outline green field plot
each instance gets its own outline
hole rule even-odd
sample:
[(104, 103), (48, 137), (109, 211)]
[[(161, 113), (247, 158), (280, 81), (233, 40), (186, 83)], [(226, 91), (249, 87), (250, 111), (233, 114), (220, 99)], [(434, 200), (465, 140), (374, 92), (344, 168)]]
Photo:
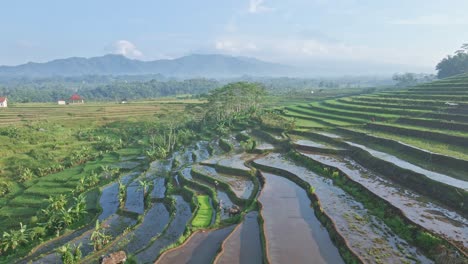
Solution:
[(197, 197), (198, 205), (198, 209), (196, 214), (192, 222), (192, 226), (198, 228), (203, 228), (208, 227), (211, 223), (212, 218), (213, 214), (213, 209), (211, 205), (209, 196), (205, 195), (200, 195), (198, 196)]

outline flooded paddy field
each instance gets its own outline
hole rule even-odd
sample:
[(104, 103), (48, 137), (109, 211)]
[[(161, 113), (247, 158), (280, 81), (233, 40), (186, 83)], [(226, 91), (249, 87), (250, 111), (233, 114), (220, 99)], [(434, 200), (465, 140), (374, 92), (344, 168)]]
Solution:
[(113, 252), (121, 250), (125, 250), (128, 254), (132, 254), (148, 245), (151, 241), (153, 239), (160, 235), (169, 222), (170, 218), (169, 212), (164, 204), (160, 203), (154, 203), (148, 211), (144, 216), (143, 222), (132, 231), (127, 234), (118, 241), (114, 242), (114, 245), (106, 252)]
[(468, 190), (468, 181), (465, 181), (458, 179), (439, 173), (427, 170), (389, 154), (371, 149), (365, 146), (351, 142), (345, 142), (354, 147), (356, 147), (368, 152), (373, 156), (378, 158), (392, 163), (399, 167), (413, 171), (422, 174), (431, 179), (445, 184), (459, 188), (464, 190)]
[(301, 153), (305, 156), (322, 164), (337, 168), (343, 172), (354, 181), (360, 184), (370, 191), (401, 210), (406, 217), (413, 222), (459, 245), (466, 250), (468, 247), (468, 220), (457, 213), (433, 202), (429, 199), (411, 191), (403, 188), (403, 187), (373, 172), (368, 170), (349, 158), (342, 158), (337, 156), (308, 153)]
[(220, 173), (214, 168), (212, 167), (200, 165), (196, 165), (192, 167), (193, 170), (201, 173), (221, 182), (227, 183), (238, 198), (244, 199), (248, 199), (252, 194), (254, 186), (253, 182), (245, 176), (237, 176)]
[(353, 252), (366, 262), (382, 262), (386, 263), (405, 262), (413, 263), (419, 261), (425, 263), (430, 263), (431, 261), (421, 254), (418, 250), (396, 235), (380, 220), (369, 214), (362, 204), (358, 203), (349, 195), (339, 188), (333, 185), (331, 181), (289, 161), (280, 154), (270, 154), (269, 156), (256, 160), (255, 163), (271, 168), (275, 170), (287, 172), (297, 177), (310, 184), (314, 189), (314, 193), (318, 197), (321, 207), (326, 214), (331, 218), (337, 231), (346, 241), (349, 248)]
[(226, 238), (231, 233), (235, 226), (230, 226), (221, 229), (206, 231), (199, 231), (191, 236), (184, 244), (179, 247), (172, 250), (168, 251), (161, 256), (156, 263), (160, 264), (183, 263), (203, 264), (208, 263), (212, 263), (216, 256), (220, 248), (222, 243)]
[(310, 207), (311, 201), (307, 196), (306, 192), (294, 183), (285, 178), (264, 172), (265, 184), (258, 201), (262, 204), (261, 214), (264, 219), (264, 228), (266, 243), (266, 250), (268, 259), (273, 263), (304, 263), (308, 262), (321, 263), (343, 263), (337, 248), (333, 244), (330, 239), (327, 232), (315, 216), (313, 211)]
[(263, 263), (264, 255), (263, 257), (262, 246), (260, 238), (260, 229), (258, 221), (258, 212), (253, 211), (246, 214), (242, 223), (227, 237), (222, 246), (222, 250), (214, 263), (221, 264), (235, 264), (248, 263), (257, 264)]
[(135, 256), (136, 260), (140, 263), (146, 263), (155, 261), (160, 254), (162, 250), (171, 244), (178, 240), (178, 239), (184, 232), (189, 219), (193, 216), (189, 204), (180, 196), (174, 196), (175, 200), (175, 214), (168, 225), (168, 226), (158, 238), (154, 241), (148, 244), (143, 248), (136, 253)]

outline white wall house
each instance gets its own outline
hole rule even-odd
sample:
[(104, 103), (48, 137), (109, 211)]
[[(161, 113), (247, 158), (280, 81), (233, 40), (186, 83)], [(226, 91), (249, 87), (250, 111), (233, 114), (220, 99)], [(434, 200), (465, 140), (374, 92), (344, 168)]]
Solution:
[(7, 107), (7, 98), (5, 97), (0, 97), (0, 107)]
[(64, 100), (58, 100), (58, 105), (66, 105), (66, 101)]

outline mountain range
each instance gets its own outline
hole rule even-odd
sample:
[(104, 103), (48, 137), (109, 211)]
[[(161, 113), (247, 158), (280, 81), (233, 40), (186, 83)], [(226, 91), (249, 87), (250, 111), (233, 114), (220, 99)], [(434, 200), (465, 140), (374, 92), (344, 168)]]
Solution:
[(38, 63), (30, 62), (25, 64), (14, 66), (0, 66), (0, 77), (20, 77), (24, 76), (31, 77), (70, 76), (93, 75), (131, 75), (154, 74), (161, 74), (166, 76), (183, 77), (231, 77), (244, 75), (271, 76), (276, 76), (290, 74), (296, 71), (294, 67), (262, 61), (257, 59), (245, 57), (236, 57), (223, 55), (213, 54), (204, 55), (200, 54), (191, 55), (169, 60), (169, 59), (149, 61), (142, 61), (128, 58), (122, 55), (110, 54), (104, 56), (88, 58), (74, 57), (49, 61), (50, 62)]

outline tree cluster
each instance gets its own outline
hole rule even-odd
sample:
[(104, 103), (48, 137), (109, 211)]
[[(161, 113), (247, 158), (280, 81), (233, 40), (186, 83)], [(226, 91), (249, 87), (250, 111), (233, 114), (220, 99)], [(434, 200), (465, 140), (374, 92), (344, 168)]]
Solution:
[(436, 69), (438, 71), (437, 76), (439, 78), (445, 78), (456, 75), (466, 73), (468, 72), (468, 43), (462, 45), (461, 49), (457, 50), (454, 55), (449, 55), (443, 59), (437, 64)]

